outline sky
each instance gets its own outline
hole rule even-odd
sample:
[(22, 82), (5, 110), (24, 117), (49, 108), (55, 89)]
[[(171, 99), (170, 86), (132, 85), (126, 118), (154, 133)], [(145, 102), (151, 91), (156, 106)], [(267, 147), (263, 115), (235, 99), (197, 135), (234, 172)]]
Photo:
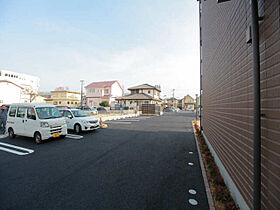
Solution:
[(0, 69), (7, 70), (34, 75), (40, 78), (40, 91), (50, 91), (60, 86), (65, 86), (74, 91), (80, 91), (80, 80), (84, 79), (86, 85), (92, 82), (118, 80), (125, 88), (146, 83), (153, 85), (160, 85), (162, 89), (161, 96), (172, 97), (172, 89), (175, 89), (175, 97), (180, 98), (188, 94), (193, 96), (199, 92), (199, 36), (198, 3), (194, 0), (70, 0), (0, 0)]

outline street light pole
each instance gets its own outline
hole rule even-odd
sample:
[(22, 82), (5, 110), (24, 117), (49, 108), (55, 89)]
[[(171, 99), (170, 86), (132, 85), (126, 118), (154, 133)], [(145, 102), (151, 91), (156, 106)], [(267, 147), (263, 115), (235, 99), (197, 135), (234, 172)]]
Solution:
[(172, 89), (173, 93), (173, 98), (172, 102), (174, 107), (175, 107), (174, 104), (174, 95), (175, 89)]
[(196, 122), (198, 119), (198, 112), (197, 101), (198, 97), (197, 99), (198, 95), (197, 93), (196, 96)]
[(83, 88), (84, 80), (80, 80), (81, 84), (81, 108), (83, 105)]

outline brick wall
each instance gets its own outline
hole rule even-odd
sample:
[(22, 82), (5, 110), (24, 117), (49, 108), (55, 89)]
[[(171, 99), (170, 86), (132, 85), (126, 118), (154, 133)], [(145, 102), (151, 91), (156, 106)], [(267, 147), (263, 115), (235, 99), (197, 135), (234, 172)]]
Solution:
[[(246, 31), (251, 22), (251, 16), (249, 0), (232, 0), (228, 2), (217, 4), (217, 0), (202, 0), (202, 67), (203, 77), (202, 81), (203, 95), (203, 117), (202, 123), (205, 134), (249, 207), (252, 208), (253, 198), (253, 85), (252, 62), (252, 46), (246, 43)], [(279, 0), (259, 0), (259, 13), (264, 16), (264, 21), (260, 22), (261, 80), (261, 111), (265, 115), (262, 120), (262, 209), (279, 209), (280, 205), (279, 197), (280, 193), (280, 17)]]

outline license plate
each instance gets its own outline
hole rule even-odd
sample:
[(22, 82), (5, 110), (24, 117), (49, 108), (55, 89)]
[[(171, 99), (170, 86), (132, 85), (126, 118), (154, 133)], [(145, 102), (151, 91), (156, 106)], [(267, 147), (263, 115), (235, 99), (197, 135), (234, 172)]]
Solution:
[(58, 133), (54, 133), (53, 136), (55, 138), (60, 136), (60, 134)]

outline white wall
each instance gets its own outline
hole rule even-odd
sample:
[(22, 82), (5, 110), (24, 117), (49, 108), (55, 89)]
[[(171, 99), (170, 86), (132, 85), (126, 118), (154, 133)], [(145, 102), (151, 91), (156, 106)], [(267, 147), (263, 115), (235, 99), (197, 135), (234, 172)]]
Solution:
[(121, 87), (119, 86), (117, 82), (116, 82), (112, 85), (111, 90), (112, 97), (118, 97), (122, 96), (123, 92)]
[(16, 103), (25, 102), (21, 100), (21, 88), (13, 84), (6, 82), (0, 82), (0, 104), (7, 104)]
[(14, 83), (24, 88), (30, 88), (36, 93), (38, 92), (40, 85), (40, 81), (39, 77), (34, 76), (20, 73), (4, 70), (0, 70), (0, 80), (6, 80)]

